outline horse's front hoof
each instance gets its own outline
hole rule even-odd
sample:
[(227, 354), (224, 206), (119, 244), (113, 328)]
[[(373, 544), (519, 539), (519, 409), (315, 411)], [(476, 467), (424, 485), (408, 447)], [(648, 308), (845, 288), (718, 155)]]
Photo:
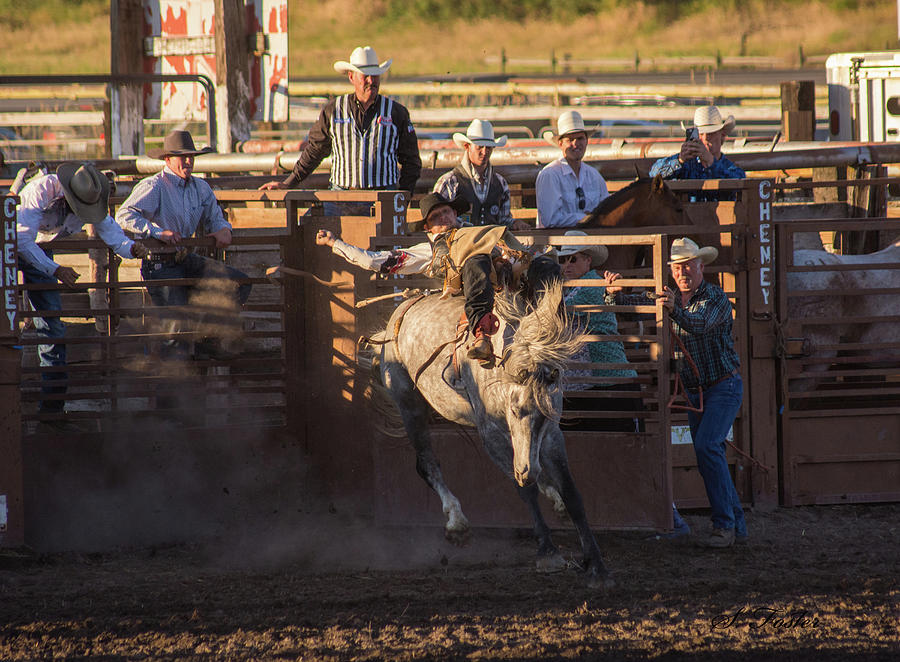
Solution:
[(471, 539), (471, 531), (468, 527), (464, 528), (445, 529), (445, 538), (452, 544), (458, 547), (462, 547), (468, 544)]
[(538, 573), (545, 574), (552, 574), (567, 570), (568, 564), (561, 554), (557, 553), (544, 556), (541, 556), (536, 559), (536, 569)]

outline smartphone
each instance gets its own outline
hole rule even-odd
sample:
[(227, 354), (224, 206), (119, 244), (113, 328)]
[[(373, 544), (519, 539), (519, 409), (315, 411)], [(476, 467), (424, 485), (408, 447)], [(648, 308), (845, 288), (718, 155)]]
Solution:
[(685, 136), (685, 141), (699, 140), (699, 133), (697, 127), (690, 127), (686, 129)]

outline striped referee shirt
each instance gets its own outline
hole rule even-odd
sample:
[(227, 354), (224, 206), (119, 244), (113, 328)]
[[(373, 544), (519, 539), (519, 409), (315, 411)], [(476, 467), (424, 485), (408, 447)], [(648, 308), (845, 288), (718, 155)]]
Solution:
[(406, 108), (390, 98), (378, 95), (368, 109), (364, 109), (354, 93), (331, 99), (324, 107), (317, 121), (310, 130), (307, 143), (291, 173), (282, 183), (287, 186), (294, 186), (311, 174), (326, 157), (332, 156), (331, 183), (334, 187), (350, 189), (373, 189), (396, 188), (412, 191), (421, 171), (421, 163), (415, 131)]
[[(698, 369), (699, 377), (695, 376), (689, 362), (684, 359), (683, 353), (677, 345), (673, 348), (680, 375), (687, 388), (705, 387), (729, 375), (740, 366), (740, 360), (734, 348), (732, 333), (733, 320), (731, 303), (721, 288), (704, 280), (691, 297), (686, 307), (682, 307), (680, 297), (676, 297), (676, 304), (670, 315), (674, 332), (681, 340)], [(632, 305), (652, 305), (652, 301), (643, 294), (626, 295), (621, 292), (614, 295), (607, 293), (605, 299), (607, 304)]]

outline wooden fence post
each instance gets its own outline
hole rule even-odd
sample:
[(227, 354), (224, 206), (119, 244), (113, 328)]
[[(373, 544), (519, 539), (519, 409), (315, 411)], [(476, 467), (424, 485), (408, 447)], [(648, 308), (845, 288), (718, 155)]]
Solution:
[[(144, 129), (143, 124), (144, 112), (143, 85), (134, 83), (110, 84), (109, 129), (107, 136), (107, 152), (113, 159), (124, 155), (138, 155), (144, 153)], [(143, 8), (141, 0), (112, 0), (110, 7), (111, 49), (110, 74), (136, 74), (143, 73)]]
[(776, 363), (774, 354), (776, 321), (775, 288), (775, 234), (772, 213), (774, 194), (771, 180), (748, 180), (742, 196), (743, 210), (747, 225), (746, 255), (748, 270), (746, 301), (748, 340), (750, 344), (748, 365), (746, 369), (745, 400), (750, 419), (751, 455), (766, 468), (753, 467), (751, 481), (754, 504), (762, 509), (772, 509), (778, 505), (779, 476), (778, 471), (778, 404), (776, 384)]
[(0, 275), (0, 294), (3, 304), (3, 310), (0, 316), (0, 547), (13, 547), (24, 545), (24, 481), (21, 426), (20, 388), (21, 368), (21, 352), (15, 345), (18, 339), (18, 326), (16, 318), (16, 306), (18, 271), (17, 266), (16, 198), (12, 195), (0, 198)]
[(215, 0), (216, 94), (216, 114), (219, 123), (217, 151), (221, 153), (231, 153), (236, 142), (249, 140), (251, 134), (250, 103), (252, 96), (248, 63), (251, 59), (247, 31), (246, 12), (243, 0)]
[(815, 81), (790, 81), (781, 83), (782, 133), (785, 141), (813, 141), (815, 137)]

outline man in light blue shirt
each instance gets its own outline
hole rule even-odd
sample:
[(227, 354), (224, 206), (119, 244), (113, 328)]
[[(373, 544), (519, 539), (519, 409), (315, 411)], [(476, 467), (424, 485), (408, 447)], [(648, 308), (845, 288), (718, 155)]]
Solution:
[[(173, 131), (166, 136), (163, 148), (147, 152), (150, 157), (164, 159), (166, 165), (162, 171), (139, 182), (119, 209), (115, 219), (122, 227), (141, 237), (151, 237), (172, 246), (177, 250), (157, 251), (142, 261), (141, 274), (145, 281), (176, 279), (215, 279), (236, 307), (242, 305), (249, 296), (251, 285), (247, 283), (237, 285), (236, 281), (248, 278), (244, 273), (178, 246), (182, 240), (192, 237), (202, 222), (205, 235), (215, 238), (217, 248), (224, 248), (232, 242), (231, 225), (226, 221), (210, 186), (206, 181), (191, 176), (195, 156), (213, 151), (209, 148), (197, 150), (188, 131)], [(195, 286), (164, 286), (148, 286), (151, 299), (156, 306), (185, 306)], [(220, 354), (218, 341), (211, 339), (203, 344), (210, 354)]]
[[(726, 136), (733, 130), (735, 123), (733, 115), (723, 120), (717, 106), (705, 106), (697, 109), (694, 116), (695, 135), (684, 141), (678, 154), (656, 160), (649, 173), (651, 178), (659, 174), (665, 179), (741, 179), (746, 177), (745, 171), (736, 165), (721, 153)], [(691, 201), (710, 201), (735, 199), (734, 192), (717, 192), (709, 191), (692, 195)]]

